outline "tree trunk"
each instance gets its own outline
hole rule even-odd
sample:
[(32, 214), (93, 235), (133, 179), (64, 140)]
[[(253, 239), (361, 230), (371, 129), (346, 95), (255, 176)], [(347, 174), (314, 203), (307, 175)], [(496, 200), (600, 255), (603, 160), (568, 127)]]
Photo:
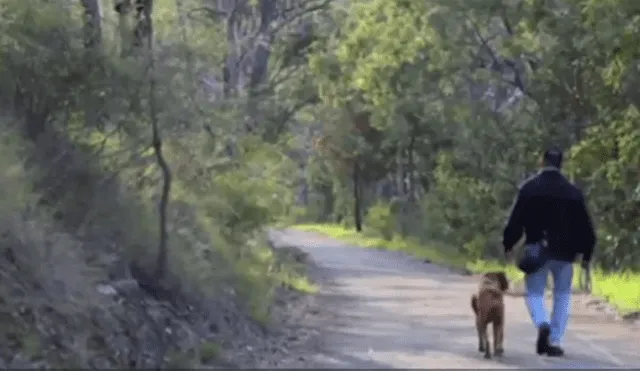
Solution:
[(153, 40), (153, 21), (152, 17), (153, 7), (153, 0), (136, 0), (136, 24), (133, 31), (134, 42), (133, 45), (141, 48), (146, 44), (148, 60), (149, 84), (148, 100), (149, 108), (149, 118), (152, 134), (152, 145), (156, 159), (157, 164), (161, 169), (163, 181), (161, 195), (158, 207), (159, 217), (158, 216), (159, 230), (158, 253), (157, 257), (154, 277), (158, 282), (165, 278), (168, 265), (168, 243), (167, 212), (169, 201), (172, 182), (172, 173), (163, 153), (163, 141), (160, 133), (156, 92), (157, 86), (155, 66), (155, 60)]
[[(84, 11), (84, 42), (86, 54), (85, 62), (88, 70), (102, 65), (100, 59), (102, 55), (102, 29), (101, 27), (102, 13), (101, 5), (99, 0), (81, 0)], [(101, 118), (101, 112), (104, 105), (98, 94), (95, 94), (95, 87), (89, 85), (84, 109), (85, 123), (85, 127), (89, 128), (96, 127), (100, 130), (104, 129)]]
[(118, 15), (118, 27), (120, 35), (120, 53), (121, 57), (125, 57), (129, 55), (131, 51), (132, 42), (131, 41), (131, 33), (130, 26), (129, 22), (132, 8), (131, 0), (116, 0), (114, 8)]
[(153, 63), (153, 25), (151, 16), (153, 7), (153, 0), (135, 0), (136, 13), (135, 16), (136, 22), (133, 31), (133, 47), (142, 47), (146, 41), (151, 60)]
[[(188, 29), (189, 26), (187, 16), (184, 7), (183, 0), (176, 0), (176, 9), (178, 13), (178, 24), (180, 28), (181, 34), (182, 39), (185, 45), (188, 45), (189, 40)], [(190, 48), (186, 48), (185, 55), (185, 59), (187, 67), (187, 75), (190, 81), (190, 86), (196, 84), (196, 80), (194, 77), (195, 66), (194, 61), (193, 54)], [(195, 94), (195, 89), (194, 89), (191, 93), (193, 97)]]
[(239, 62), (242, 55), (240, 43), (242, 42), (240, 35), (240, 28), (242, 24), (242, 16), (241, 11), (244, 6), (244, 1), (235, 0), (231, 2), (227, 1), (218, 2), (217, 9), (226, 15), (226, 26), (227, 52), (225, 58), (225, 63), (223, 69), (223, 93), (226, 98), (234, 96), (237, 92), (240, 84), (241, 67)]
[(361, 232), (362, 230), (361, 200), (360, 183), (361, 179), (360, 174), (360, 169), (358, 161), (354, 161), (352, 179), (353, 187), (354, 211), (354, 220), (355, 228), (357, 232)]
[(404, 196), (404, 170), (403, 161), (402, 146), (398, 146), (396, 153), (396, 161), (395, 182), (396, 192), (394, 192), (394, 196), (398, 196), (400, 197)]
[(326, 222), (327, 220), (331, 220), (331, 217), (334, 213), (335, 203), (335, 198), (333, 192), (333, 188), (327, 184), (323, 184), (320, 188), (320, 192), (323, 196), (323, 211), (320, 222)]
[(413, 123), (410, 133), (410, 141), (407, 148), (407, 161), (408, 187), (407, 185), (409, 200), (412, 202), (417, 199), (416, 189), (415, 174), (415, 160), (414, 153), (417, 134), (417, 125)]
[(277, 16), (276, 0), (260, 0), (259, 6), (260, 12), (260, 24), (258, 34), (258, 40), (253, 53), (249, 83), (249, 97), (247, 110), (249, 114), (249, 120), (246, 129), (249, 133), (254, 129), (258, 120), (257, 116), (258, 112), (258, 104), (259, 98), (257, 97), (263, 84), (267, 77), (268, 62), (271, 54), (271, 45), (273, 37), (270, 32), (270, 26), (275, 20)]
[(135, 33), (138, 38), (146, 37), (146, 41), (149, 52), (149, 71), (150, 75), (149, 94), (149, 110), (152, 133), (152, 143), (157, 163), (161, 170), (163, 179), (161, 198), (159, 204), (159, 242), (155, 276), (159, 280), (163, 279), (166, 275), (168, 263), (168, 242), (167, 219), (167, 213), (172, 181), (172, 175), (171, 170), (164, 156), (162, 146), (163, 142), (160, 133), (157, 106), (156, 87), (155, 64), (155, 59), (153, 47), (153, 33), (152, 12), (153, 0), (145, 0), (141, 18), (139, 18)]
[(102, 26), (101, 28), (102, 12), (101, 6), (99, 0), (81, 0), (84, 11), (84, 42), (87, 49), (94, 51), (98, 51), (102, 44)]

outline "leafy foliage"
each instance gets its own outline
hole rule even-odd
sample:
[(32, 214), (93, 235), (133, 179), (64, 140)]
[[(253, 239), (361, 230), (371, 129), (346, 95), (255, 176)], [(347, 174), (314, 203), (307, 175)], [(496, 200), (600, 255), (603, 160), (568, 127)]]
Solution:
[[(632, 87), (638, 79), (636, 41), (638, 24), (635, 5), (626, 2), (575, 0), (553, 2), (532, 0), (483, 2), (441, 1), (406, 2), (377, 0), (355, 5), (347, 11), (336, 6), (331, 15), (340, 26), (316, 44), (309, 65), (315, 76), (319, 96), (327, 106), (342, 110), (357, 107), (370, 113), (371, 125), (380, 131), (381, 142), (369, 142), (368, 158), (384, 173), (366, 182), (367, 205), (376, 204), (380, 198), (400, 197), (413, 208), (402, 207), (402, 213), (410, 212), (413, 217), (404, 219), (397, 231), (449, 242), (475, 258), (499, 254), (499, 232), (519, 184), (533, 172), (541, 152), (549, 145), (561, 146), (567, 153), (566, 173), (586, 192), (599, 232), (598, 262), (605, 268), (638, 268), (638, 176), (640, 156), (637, 94)], [(375, 219), (369, 226), (388, 233)], [(355, 148), (334, 139), (334, 146)], [(382, 158), (374, 158), (377, 153), (386, 153)], [(415, 207), (422, 210), (416, 219)]]
[[(264, 228), (290, 218), (295, 200), (293, 173), (298, 170), (286, 128), (301, 104), (290, 99), (279, 101), (281, 83), (295, 94), (299, 81), (282, 76), (269, 52), (264, 56), (263, 43), (244, 39), (263, 14), (269, 27), (260, 31), (273, 45), (279, 42), (277, 33), (292, 33), (294, 22), (287, 18), (272, 22), (267, 17), (285, 16), (262, 3), (236, 2), (243, 16), (234, 18), (235, 27), (220, 27), (218, 13), (201, 0), (185, 0), (167, 4), (144, 0), (138, 12), (131, 1), (117, 0), (115, 8), (94, 0), (69, 3), (0, 0), (0, 94), (2, 141), (0, 145), (3, 195), (0, 199), (0, 217), (3, 221), (0, 273), (9, 278), (0, 285), (1, 315), (31, 309), (36, 316), (58, 316), (56, 322), (73, 321), (61, 336), (70, 342), (44, 362), (62, 367), (162, 367), (171, 339), (156, 335), (148, 345), (161, 355), (148, 362), (129, 344), (107, 344), (92, 350), (68, 344), (84, 344), (103, 330), (92, 325), (95, 313), (114, 321), (115, 305), (106, 305), (96, 292), (97, 283), (132, 280), (156, 299), (208, 307), (228, 299), (263, 325), (268, 322), (275, 293), (283, 286), (304, 287), (302, 273), (279, 259), (265, 241)], [(4, 358), (5, 337), (34, 338), (46, 348), (50, 327), (16, 322), (0, 330), (0, 358)], [(25, 357), (42, 360), (43, 352), (33, 348)], [(224, 68), (251, 59), (253, 64), (229, 71)], [(126, 322), (111, 322), (105, 327), (119, 332)], [(296, 7), (296, 19), (305, 18), (306, 7)], [(96, 366), (94, 360), (100, 357), (116, 363)], [(16, 286), (24, 297), (12, 297)], [(233, 81), (225, 78), (225, 73), (232, 73)], [(236, 11), (222, 8), (219, 13)]]

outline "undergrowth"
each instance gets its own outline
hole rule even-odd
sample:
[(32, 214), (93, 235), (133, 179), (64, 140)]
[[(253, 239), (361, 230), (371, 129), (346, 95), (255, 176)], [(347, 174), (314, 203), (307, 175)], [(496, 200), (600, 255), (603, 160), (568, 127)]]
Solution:
[[(28, 164), (26, 160), (34, 150), (4, 123), (0, 122), (3, 129), (0, 138), (0, 277), (0, 359), (15, 360), (18, 354), (26, 365), (42, 364), (69, 367), (89, 367), (99, 354), (117, 353), (119, 345), (131, 350), (131, 345), (102, 343), (97, 350), (96, 345), (87, 339), (113, 337), (108, 332), (123, 328), (127, 331), (139, 325), (134, 318), (148, 316), (129, 312), (96, 289), (103, 284), (132, 278), (132, 263), (145, 267), (153, 263), (157, 252), (157, 220), (151, 192), (126, 185), (126, 177), (116, 176), (117, 182), (91, 181), (92, 188), (73, 195), (73, 183), (67, 183), (66, 188), (58, 188), (58, 198), (45, 197), (34, 187), (35, 180), (45, 177), (41, 171), (44, 162)], [(175, 194), (169, 229), (169, 271), (167, 287), (174, 298), (180, 297), (193, 304), (205, 306), (204, 311), (216, 310), (215, 302), (228, 295), (257, 323), (267, 326), (277, 290), (283, 287), (303, 293), (313, 293), (316, 287), (307, 279), (304, 266), (297, 262), (280, 258), (267, 243), (261, 226), (270, 220), (269, 208), (277, 206), (259, 200), (265, 194), (258, 191), (260, 187), (266, 192), (283, 191), (277, 185), (267, 189), (263, 180), (255, 176), (254, 185), (245, 181), (246, 187), (255, 187), (248, 193), (255, 198), (241, 197), (249, 189), (225, 186), (230, 181), (221, 175), (210, 180), (211, 195), (191, 198), (182, 196), (191, 190), (184, 188)], [(104, 165), (86, 156), (90, 174), (107, 178), (111, 175)], [(127, 360), (105, 361), (100, 366), (130, 367)], [(104, 319), (108, 325), (92, 325), (97, 317)], [(59, 176), (70, 170), (59, 166)], [(85, 156), (79, 149), (73, 156)], [(250, 208), (256, 213), (241, 213)], [(266, 198), (280, 201), (286, 197)], [(230, 202), (221, 206), (221, 199)], [(182, 186), (178, 178), (176, 189)], [(80, 215), (83, 220), (72, 220)]]
[[(200, 341), (220, 329), (210, 323), (192, 324), (195, 310), (223, 318), (222, 322), (244, 321), (238, 327), (249, 328), (248, 321), (267, 323), (277, 290), (283, 286), (305, 292), (313, 290), (302, 269), (293, 262), (279, 259), (266, 242), (264, 227), (280, 221), (294, 201), (290, 174), (297, 170), (284, 145), (264, 143), (259, 134), (239, 133), (246, 119), (244, 104), (214, 105), (195, 68), (206, 67), (208, 75), (228, 51), (213, 44), (205, 51), (182, 36), (178, 44), (166, 34), (153, 35), (155, 40), (144, 53), (139, 44), (125, 46), (142, 34), (118, 11), (129, 7), (107, 7), (103, 14), (95, 1), (60, 7), (58, 3), (2, 0), (0, 18), (0, 185), (0, 361), (10, 358), (9, 368), (16, 368), (20, 357), (25, 368), (49, 367), (62, 368), (160, 368), (167, 354), (198, 348)], [(177, 10), (153, 13), (153, 26), (174, 30), (179, 17)], [(89, 28), (100, 24), (100, 42), (88, 43)], [(97, 6), (100, 19), (84, 16), (91, 3)], [(215, 38), (216, 28), (206, 27), (206, 35)], [(183, 52), (189, 53), (194, 63), (184, 63)], [(188, 340), (186, 348), (177, 346), (179, 338)], [(160, 191), (169, 183), (169, 193)], [(162, 208), (159, 201), (168, 195)]]

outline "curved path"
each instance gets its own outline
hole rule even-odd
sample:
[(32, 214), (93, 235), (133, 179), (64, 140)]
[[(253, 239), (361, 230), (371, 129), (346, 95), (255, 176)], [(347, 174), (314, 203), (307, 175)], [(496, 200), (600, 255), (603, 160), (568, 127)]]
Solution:
[[(314, 273), (322, 287), (318, 299), (320, 314), (315, 322), (309, 325), (320, 329), (322, 336), (321, 353), (315, 356), (315, 366), (326, 368), (468, 368), (640, 368), (640, 333), (633, 327), (589, 310), (581, 303), (574, 303), (574, 315), (570, 324), (565, 345), (567, 356), (563, 358), (539, 357), (534, 352), (535, 331), (529, 321), (529, 315), (521, 297), (506, 297), (507, 310), (504, 357), (485, 360), (477, 350), (477, 341), (473, 316), (470, 306), (470, 296), (476, 289), (476, 282), (472, 277), (462, 276), (435, 265), (422, 263), (400, 253), (355, 247), (317, 234), (292, 230), (271, 232), (274, 245), (299, 247), (308, 253), (314, 263)], [(585, 300), (576, 296), (576, 301)]]

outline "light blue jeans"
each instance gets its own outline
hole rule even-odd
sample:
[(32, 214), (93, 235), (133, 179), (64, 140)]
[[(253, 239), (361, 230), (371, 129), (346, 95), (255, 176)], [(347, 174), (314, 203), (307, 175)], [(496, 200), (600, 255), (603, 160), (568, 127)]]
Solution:
[[(571, 291), (573, 271), (573, 265), (569, 262), (553, 260), (549, 260), (541, 269), (534, 273), (526, 276), (526, 287), (527, 291), (526, 302), (534, 325), (538, 328), (544, 323), (550, 323), (550, 344), (560, 346), (569, 320), (571, 304)], [(545, 291), (548, 274), (552, 274), (554, 284), (553, 293), (553, 309), (550, 322), (545, 303)]]

